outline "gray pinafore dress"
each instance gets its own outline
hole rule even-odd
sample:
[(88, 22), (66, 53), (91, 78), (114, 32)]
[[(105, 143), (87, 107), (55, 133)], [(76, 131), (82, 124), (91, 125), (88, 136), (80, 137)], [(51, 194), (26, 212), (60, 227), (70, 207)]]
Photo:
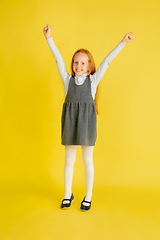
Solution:
[(94, 146), (97, 136), (97, 117), (96, 110), (93, 98), (91, 92), (91, 86), (90, 77), (87, 77), (82, 85), (78, 85), (75, 83), (75, 79), (76, 78), (72, 77), (70, 79), (67, 96), (66, 96), (64, 104), (63, 103), (61, 122), (61, 141), (62, 145), (77, 145)]

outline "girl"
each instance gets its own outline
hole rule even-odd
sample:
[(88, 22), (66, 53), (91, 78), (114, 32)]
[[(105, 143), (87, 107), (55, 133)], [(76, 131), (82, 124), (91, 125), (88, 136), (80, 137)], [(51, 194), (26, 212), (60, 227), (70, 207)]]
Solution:
[(71, 76), (66, 70), (64, 62), (59, 51), (53, 41), (51, 35), (51, 27), (47, 24), (43, 30), (45, 36), (48, 44), (55, 58), (61, 78), (63, 82), (65, 91), (65, 100), (63, 107), (61, 121), (62, 128), (61, 129), (61, 141), (62, 145), (65, 145), (65, 163), (64, 170), (65, 190), (65, 194), (61, 206), (62, 209), (66, 209), (70, 207), (71, 203), (74, 199), (72, 191), (72, 181), (74, 165), (76, 156), (77, 146), (80, 145), (82, 149), (83, 162), (85, 170), (86, 186), (87, 189), (86, 194), (82, 202), (80, 208), (83, 212), (90, 209), (91, 203), (94, 173), (93, 158), (93, 149), (96, 141), (97, 133), (97, 114), (95, 105), (96, 101), (94, 102), (98, 84), (103, 76), (110, 63), (122, 49), (125, 45), (133, 40), (132, 32), (128, 33), (112, 52), (108, 54), (99, 67), (97, 71), (95, 70), (95, 66), (93, 58), (90, 52), (85, 49), (80, 49), (73, 54), (71, 65)]

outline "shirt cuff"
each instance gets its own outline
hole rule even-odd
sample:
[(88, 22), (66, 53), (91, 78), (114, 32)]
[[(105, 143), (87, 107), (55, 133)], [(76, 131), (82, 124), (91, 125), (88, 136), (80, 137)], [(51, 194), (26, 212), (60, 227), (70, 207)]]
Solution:
[(121, 40), (120, 44), (123, 48), (126, 44), (124, 44)]
[(52, 39), (52, 37), (50, 37), (45, 39), (47, 40), (45, 41), (50, 42)]

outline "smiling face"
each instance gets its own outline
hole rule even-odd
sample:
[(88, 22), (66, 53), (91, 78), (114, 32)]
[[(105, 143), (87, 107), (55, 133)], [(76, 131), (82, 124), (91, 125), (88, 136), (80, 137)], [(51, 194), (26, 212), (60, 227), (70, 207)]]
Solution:
[(89, 70), (89, 59), (87, 55), (87, 54), (79, 52), (75, 54), (73, 64), (73, 70), (75, 74), (79, 76), (83, 74), (88, 72)]

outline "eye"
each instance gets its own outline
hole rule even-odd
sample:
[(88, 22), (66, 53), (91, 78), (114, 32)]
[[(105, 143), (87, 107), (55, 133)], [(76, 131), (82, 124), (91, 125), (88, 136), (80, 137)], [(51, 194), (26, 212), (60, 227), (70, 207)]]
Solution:
[(79, 62), (74, 62), (76, 64)]
[(82, 65), (86, 64), (82, 62)]

